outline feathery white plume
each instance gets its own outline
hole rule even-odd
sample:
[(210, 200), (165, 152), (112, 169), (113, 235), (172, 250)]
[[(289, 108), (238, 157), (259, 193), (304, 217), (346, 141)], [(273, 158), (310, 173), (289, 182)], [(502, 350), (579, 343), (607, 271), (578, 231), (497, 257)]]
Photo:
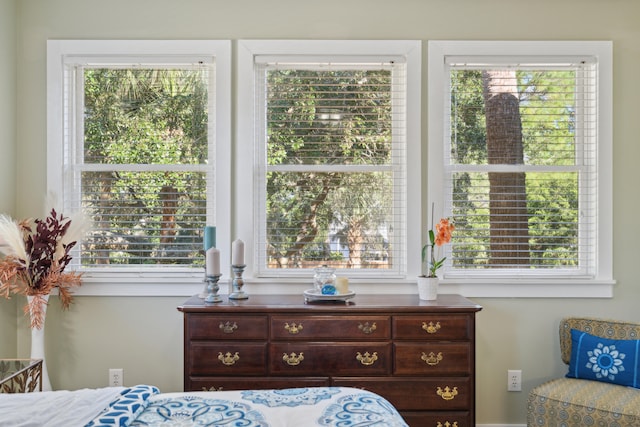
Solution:
[(55, 259), (59, 259), (63, 255), (64, 251), (62, 245), (67, 245), (72, 242), (77, 242), (84, 238), (85, 234), (91, 229), (91, 223), (88, 217), (82, 212), (74, 213), (68, 218), (71, 222), (63, 237), (59, 241), (56, 250)]
[(71, 223), (64, 236), (61, 240), (66, 244), (83, 239), (85, 235), (92, 227), (90, 219), (82, 212), (78, 212), (69, 216)]
[(45, 210), (43, 213), (43, 217), (46, 218), (50, 213), (52, 208), (55, 209), (58, 214), (62, 211), (57, 193), (51, 191), (46, 194), (45, 200)]
[(13, 219), (6, 215), (2, 214), (0, 217), (0, 252), (8, 256), (14, 256), (27, 262), (27, 256), (24, 244), (22, 233), (18, 224)]

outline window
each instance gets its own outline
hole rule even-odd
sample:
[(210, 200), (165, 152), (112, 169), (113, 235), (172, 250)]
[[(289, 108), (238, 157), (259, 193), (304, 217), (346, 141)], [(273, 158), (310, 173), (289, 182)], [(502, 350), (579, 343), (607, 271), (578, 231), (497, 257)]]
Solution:
[(203, 263), (203, 230), (206, 225), (217, 226), (217, 245), (229, 246), (229, 173), (230, 47), (228, 42), (202, 41), (50, 41), (48, 45), (49, 111), (49, 189), (61, 198), (64, 212), (85, 211), (94, 225), (73, 258), (88, 282), (118, 277), (118, 284), (126, 284), (126, 277), (135, 278), (136, 284), (147, 279), (155, 282), (201, 282)]
[(241, 82), (255, 82), (240, 98), (249, 104), (239, 111), (254, 113), (241, 115), (241, 129), (255, 129), (252, 135), (240, 136), (240, 142), (254, 142), (245, 152), (253, 153), (254, 175), (252, 192), (254, 211), (252, 239), (253, 243), (253, 274), (257, 277), (310, 277), (310, 269), (324, 265), (344, 270), (352, 277), (368, 277), (405, 278), (408, 270), (408, 216), (408, 194), (420, 185), (410, 182), (409, 173), (419, 173), (418, 167), (409, 172), (409, 157), (420, 150), (409, 145), (419, 145), (419, 90), (420, 44), (416, 42), (324, 41), (241, 41), (240, 50)]
[[(612, 282), (611, 255), (611, 43), (605, 42), (431, 42), (429, 46), (429, 205), (440, 206), (456, 223), (453, 242), (445, 248), (448, 252), (442, 279), (459, 284), (507, 284), (514, 295), (541, 295), (540, 290), (551, 284), (554, 296), (610, 296)], [(571, 290), (569, 284), (581, 284), (580, 291)], [(483, 293), (477, 290), (465, 294)]]

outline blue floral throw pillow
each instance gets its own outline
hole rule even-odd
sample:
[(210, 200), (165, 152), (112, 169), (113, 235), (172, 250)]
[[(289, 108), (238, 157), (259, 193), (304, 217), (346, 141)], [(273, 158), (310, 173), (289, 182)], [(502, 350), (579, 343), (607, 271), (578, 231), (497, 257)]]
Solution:
[(592, 380), (606, 382), (631, 387), (640, 388), (640, 340), (615, 340), (598, 337), (585, 332), (571, 329), (572, 347), (569, 369), (566, 377)]

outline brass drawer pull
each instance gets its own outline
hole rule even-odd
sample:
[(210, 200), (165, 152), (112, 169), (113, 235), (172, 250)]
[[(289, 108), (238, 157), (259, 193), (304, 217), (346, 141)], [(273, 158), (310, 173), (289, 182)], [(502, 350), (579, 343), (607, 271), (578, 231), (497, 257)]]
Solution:
[(443, 400), (448, 400), (446, 401), (453, 400), (458, 394), (457, 386), (452, 389), (450, 389), (447, 385), (442, 391), (441, 387), (437, 387), (437, 389), (436, 394), (442, 397)]
[(236, 323), (235, 322), (232, 324), (228, 321), (225, 323), (220, 322), (219, 327), (219, 328), (223, 333), (230, 334), (234, 332), (238, 327)]
[(237, 352), (233, 355), (229, 352), (223, 355), (222, 352), (219, 352), (218, 358), (223, 364), (227, 366), (231, 366), (235, 364), (235, 362), (239, 360), (239, 353)]
[(292, 323), (290, 326), (289, 323), (285, 323), (284, 328), (286, 330), (292, 335), (298, 334), (302, 329), (303, 331), (303, 326), (301, 323), (297, 325), (296, 323)]
[(448, 422), (450, 421), (445, 421), (445, 422), (443, 425), (441, 422), (437, 422), (437, 423), (436, 427), (458, 427), (457, 421), (455, 421), (452, 423)]
[(360, 352), (357, 352), (356, 359), (361, 362), (362, 365), (369, 366), (374, 364), (378, 359), (377, 352), (375, 352), (372, 354), (368, 353), (370, 352), (365, 352), (363, 356)]
[(443, 356), (441, 352), (438, 352), (437, 356), (434, 352), (430, 352), (428, 355), (423, 352), (422, 353), (421, 360), (423, 360), (427, 365), (434, 366), (438, 365), (439, 362), (443, 360)]
[(377, 328), (377, 326), (375, 322), (371, 325), (370, 326), (369, 322), (365, 322), (364, 326), (361, 322), (358, 326), (358, 330), (359, 328), (363, 333), (368, 334), (372, 334)]
[(432, 321), (428, 324), (425, 322), (423, 322), (422, 327), (422, 329), (426, 331), (427, 333), (432, 334), (436, 333), (441, 327), (440, 322), (436, 322), (435, 326)]
[(295, 355), (297, 354), (293, 352), (289, 355), (285, 354), (284, 352), (282, 360), (291, 366), (296, 366), (300, 364), (304, 359), (303, 353), (302, 351), (299, 355)]
[(207, 389), (206, 387), (202, 387), (202, 391), (209, 392), (223, 391), (223, 387), (216, 388), (215, 386), (211, 386), (211, 387)]

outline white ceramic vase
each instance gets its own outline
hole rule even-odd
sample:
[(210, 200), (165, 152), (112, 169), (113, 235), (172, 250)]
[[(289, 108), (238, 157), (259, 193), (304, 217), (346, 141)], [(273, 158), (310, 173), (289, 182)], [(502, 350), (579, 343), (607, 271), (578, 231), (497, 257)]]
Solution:
[(431, 301), (437, 299), (438, 292), (439, 278), (437, 277), (429, 277), (421, 276), (417, 278), (417, 283), (419, 298), (421, 300)]
[[(47, 305), (45, 304), (43, 309), (44, 313), (43, 325), (41, 329), (31, 328), (31, 348), (30, 359), (42, 359), (42, 391), (51, 391), (52, 387), (49, 379), (45, 355), (45, 333), (46, 313)], [(44, 296), (46, 302), (48, 303), (49, 295)], [(32, 298), (33, 297), (28, 296), (27, 297), (30, 303)]]

